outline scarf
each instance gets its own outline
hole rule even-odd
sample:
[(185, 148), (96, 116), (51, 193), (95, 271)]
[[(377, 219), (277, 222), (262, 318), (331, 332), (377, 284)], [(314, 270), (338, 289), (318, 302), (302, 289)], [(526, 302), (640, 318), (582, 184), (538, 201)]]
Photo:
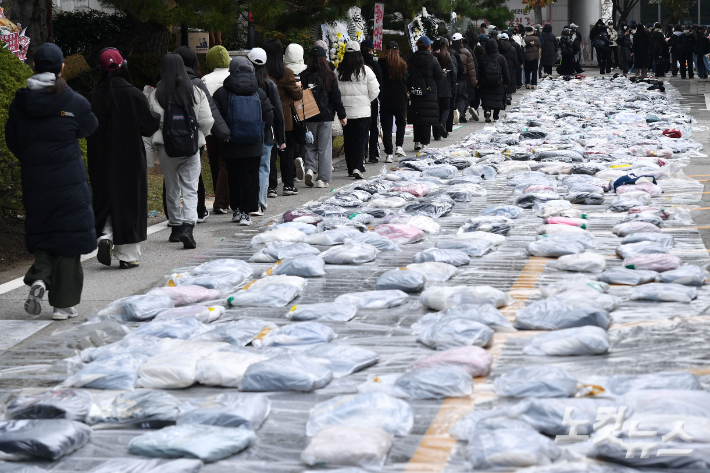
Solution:
[(55, 85), (56, 81), (56, 75), (51, 72), (45, 72), (43, 73), (36, 74), (31, 77), (27, 79), (27, 85), (30, 90), (34, 90), (43, 89), (49, 88)]

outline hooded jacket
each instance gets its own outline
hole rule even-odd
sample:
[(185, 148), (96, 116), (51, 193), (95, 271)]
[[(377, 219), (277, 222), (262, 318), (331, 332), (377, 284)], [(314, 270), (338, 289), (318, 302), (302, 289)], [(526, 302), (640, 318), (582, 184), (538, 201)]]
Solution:
[(407, 70), (399, 79), (391, 79), (389, 73), (388, 58), (380, 58), (378, 61), (382, 71), (382, 81), (380, 84), (381, 91), (379, 96), (380, 100), (380, 106), (382, 111), (393, 112), (406, 110), (408, 101), (407, 94), (407, 85), (406, 85), (408, 74)]
[[(374, 72), (369, 67), (364, 66), (365, 75), (360, 74), (360, 78), (351, 77), (352, 80), (342, 81), (338, 78), (338, 84), (341, 95), (341, 99), (347, 115), (347, 119), (367, 118), (371, 116), (371, 102), (379, 96), (380, 91), (380, 87)], [(339, 77), (337, 68), (335, 74)]]
[(224, 81), (229, 75), (229, 66), (231, 59), (226, 49), (222, 46), (215, 46), (209, 50), (206, 56), (206, 63), (207, 67), (211, 72), (203, 76), (202, 79), (210, 95), (213, 96), (217, 89), (221, 87)]
[[(319, 106), (319, 114), (306, 120), (308, 122), (331, 122), (334, 120), (336, 111), (340, 121), (348, 117), (342, 102), (341, 94), (336, 77), (331, 82), (331, 90), (325, 90), (325, 86), (318, 73), (310, 73), (307, 68), (302, 74), (302, 78), (303, 86), (310, 88)], [(326, 109), (321, 109), (320, 103), (327, 103)]]
[(556, 36), (552, 32), (552, 24), (545, 24), (541, 36), (543, 42), (540, 63), (543, 66), (551, 66), (555, 64), (556, 59), (556, 55), (558, 48)]
[(410, 58), (408, 62), (408, 89), (412, 86), (414, 79), (421, 75), (427, 88), (423, 95), (419, 96), (410, 94), (410, 104), (407, 114), (407, 119), (409, 123), (417, 125), (430, 125), (435, 126), (439, 124), (439, 115), (437, 83), (443, 79), (443, 72), (438, 62), (431, 52), (424, 50), (417, 50)]
[(300, 75), (307, 67), (304, 62), (304, 51), (303, 47), (296, 43), (292, 43), (287, 46), (284, 57), (285, 66), (293, 71), (297, 82), (300, 81)]
[(362, 53), (363, 58), (366, 66), (370, 67), (375, 74), (377, 80), (381, 89), (383, 82), (382, 69), (378, 62), (375, 58), (372, 53)]
[[(274, 117), (273, 106), (268, 99), (266, 92), (259, 88), (252, 63), (246, 57), (236, 57), (230, 63), (230, 75), (224, 82), (224, 86), (217, 90), (214, 96), (214, 100), (221, 114), (229, 118), (229, 99), (231, 94), (242, 96), (249, 96), (258, 93), (262, 111), (262, 119), (265, 123), (265, 136), (269, 136)], [(260, 157), (263, 153), (263, 142), (250, 145), (223, 142), (220, 146), (220, 155), (228, 159), (236, 159), (250, 157)]]
[[(296, 83), (295, 73), (289, 68), (285, 66), (283, 76), (279, 79), (270, 77), (271, 80), (277, 85), (284, 117), (285, 131), (293, 131), (293, 115), (291, 107), (292, 102), (295, 101), (301, 100), (303, 96), (303, 91)], [(231, 70), (231, 63), (230, 65), (230, 72)]]
[[(478, 75), (481, 80), (479, 90), (481, 97), (483, 109), (495, 109), (501, 110), (505, 109), (505, 91), (506, 85), (510, 83), (509, 71), (506, 59), (499, 53), (498, 41), (490, 40), (486, 44), (486, 54), (480, 58)], [(482, 83), (485, 75), (485, 67), (492, 61), (496, 61), (501, 71), (502, 79), (502, 83), (495, 85), (487, 85)]]
[[(198, 147), (202, 147), (206, 144), (205, 137), (210, 135), (210, 132), (215, 121), (212, 115), (210, 104), (205, 93), (200, 87), (193, 85), (194, 101), (193, 106), (198, 125)], [(160, 115), (160, 129), (149, 139), (143, 139), (148, 141), (147, 145), (151, 148), (155, 145), (163, 145), (164, 141), (162, 132), (164, 121), (164, 110), (157, 100), (157, 95), (154, 90), (149, 96), (149, 104), (152, 110)]]
[(192, 68), (186, 66), (187, 73), (193, 85), (199, 88), (204, 92), (210, 107), (211, 112), (214, 119), (214, 123), (210, 132), (210, 134), (214, 135), (217, 140), (223, 141), (229, 138), (230, 133), (229, 128), (219, 111), (208, 89), (205, 84), (196, 74)]
[(541, 43), (539, 38), (533, 33), (527, 33), (524, 39), (525, 43), (525, 48), (524, 57), (525, 61), (538, 60), (541, 47)]
[(468, 82), (470, 85), (475, 87), (477, 83), (476, 71), (477, 65), (474, 57), (468, 49), (461, 43), (457, 50), (456, 46), (453, 49), (458, 53), (462, 63), (464, 67), (463, 71), (458, 71), (459, 76), (463, 75), (467, 76)]
[(634, 55), (634, 63), (638, 65), (637, 67), (645, 67), (649, 40), (648, 34), (643, 25), (638, 25), (636, 31), (632, 35), (633, 39), (632, 44), (632, 48)]
[[(440, 65), (442, 68), (443, 74), (443, 78), (441, 81), (437, 81), (437, 97), (451, 97), (452, 93), (456, 93), (458, 81), (457, 78), (457, 61), (452, 55), (449, 68), (445, 70), (440, 61)], [(440, 59), (435, 55), (434, 55), (437, 61)]]
[(20, 162), (25, 220), (25, 238), (27, 250), (32, 253), (40, 249), (64, 256), (73, 256), (92, 252), (97, 246), (93, 212), (86, 170), (79, 145), (78, 139), (91, 135), (99, 126), (88, 101), (67, 87), (58, 98), (47, 90), (23, 88), (18, 90), (9, 108), (8, 119), (5, 125), (5, 137), (8, 148)]
[(498, 43), (498, 49), (500, 54), (505, 58), (508, 70), (508, 82), (506, 82), (506, 93), (511, 94), (515, 92), (517, 88), (516, 85), (516, 72), (518, 65), (517, 54), (512, 44), (507, 40), (500, 40)]

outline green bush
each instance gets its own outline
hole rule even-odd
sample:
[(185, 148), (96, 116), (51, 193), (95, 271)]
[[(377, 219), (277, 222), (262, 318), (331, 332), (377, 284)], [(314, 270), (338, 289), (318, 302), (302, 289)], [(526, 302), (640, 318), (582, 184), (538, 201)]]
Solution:
[(8, 110), (17, 90), (26, 86), (26, 81), (32, 74), (32, 69), (20, 61), (7, 49), (0, 48), (0, 217), (15, 216), (22, 213), (20, 164), (6, 146), (5, 131), (5, 125), (8, 118)]

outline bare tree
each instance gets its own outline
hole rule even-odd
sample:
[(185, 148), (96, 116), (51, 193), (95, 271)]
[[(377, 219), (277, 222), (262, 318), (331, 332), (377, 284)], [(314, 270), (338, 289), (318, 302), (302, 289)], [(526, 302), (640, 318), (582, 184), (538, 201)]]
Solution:
[(15, 23), (18, 23), (27, 28), (26, 35), (30, 38), (30, 42), (28, 56), (32, 57), (37, 47), (43, 43), (53, 41), (52, 26), (52, 0), (13, 0), (9, 9), (9, 19)]
[[(628, 16), (631, 11), (641, 0), (612, 0), (612, 20), (614, 23), (615, 29), (622, 21), (626, 22)], [(616, 20), (618, 15), (618, 21)]]

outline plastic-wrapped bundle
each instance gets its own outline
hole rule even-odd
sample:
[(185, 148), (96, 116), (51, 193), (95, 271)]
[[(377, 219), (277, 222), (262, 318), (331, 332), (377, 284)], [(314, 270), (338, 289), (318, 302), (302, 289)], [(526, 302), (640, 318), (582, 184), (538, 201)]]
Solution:
[[(313, 224), (304, 223), (300, 222), (293, 221), (291, 222), (287, 222), (275, 225), (274, 229), (288, 228), (292, 228), (302, 232), (307, 235), (309, 235), (317, 232), (318, 228)], [(322, 218), (318, 216), (318, 220)]]
[(473, 385), (473, 379), (468, 372), (458, 367), (453, 366), (445, 367), (425, 368), (408, 372), (399, 377), (394, 384), (394, 387), (406, 395), (407, 398), (414, 399), (441, 399), (451, 397), (463, 397), (472, 395)]
[(278, 331), (270, 331), (263, 340), (263, 347), (274, 346), (306, 345), (320, 343), (326, 343), (332, 340), (336, 335), (330, 327), (314, 322), (302, 322), (281, 327)]
[(491, 431), (505, 429), (512, 429), (516, 430), (529, 431), (537, 433), (533, 427), (525, 421), (508, 417), (503, 409), (490, 409), (485, 411), (481, 410), (474, 410), (458, 421), (449, 431), (450, 435), (459, 440), (469, 441), (477, 431), (482, 430)]
[(446, 215), (452, 211), (454, 205), (453, 202), (449, 202), (442, 200), (433, 200), (412, 204), (405, 206), (405, 211), (410, 213), (427, 215), (433, 218), (438, 218)]
[(670, 210), (658, 207), (650, 206), (640, 207), (634, 208), (629, 211), (629, 215), (632, 215), (640, 213), (648, 214), (652, 214), (664, 220), (667, 220), (674, 215)]
[(642, 232), (640, 233), (632, 233), (626, 236), (621, 241), (622, 245), (649, 241), (670, 249), (674, 247), (674, 237), (670, 234)]
[(538, 227), (538, 234), (543, 235), (570, 234), (589, 234), (586, 230), (579, 227), (572, 226), (568, 225), (556, 224), (545, 224)]
[(529, 253), (534, 256), (547, 257), (558, 257), (577, 254), (585, 251), (585, 245), (578, 241), (562, 241), (558, 239), (547, 238), (534, 241), (527, 244), (526, 248)]
[(495, 233), (503, 235), (507, 235), (511, 228), (513, 222), (509, 218), (500, 216), (483, 216), (481, 217), (474, 217), (467, 220), (459, 230), (459, 233), (479, 231)]
[(543, 297), (550, 297), (572, 291), (585, 291), (592, 289), (599, 293), (607, 293), (610, 285), (591, 278), (584, 276), (577, 276), (543, 286), (539, 289)]
[(574, 199), (585, 200), (580, 194), (587, 193), (603, 195), (604, 189), (594, 184), (588, 183), (577, 183), (568, 189), (568, 193), (571, 195), (576, 195)]
[(615, 310), (618, 306), (620, 298), (609, 294), (602, 294), (590, 287), (574, 289), (562, 292), (547, 299), (550, 300), (557, 300), (565, 303), (574, 308), (594, 308), (604, 310), (608, 312)]
[(605, 199), (604, 196), (598, 193), (590, 192), (574, 192), (567, 195), (567, 200), (574, 204), (589, 205), (599, 205), (603, 204)]
[(237, 321), (231, 321), (217, 325), (211, 330), (196, 336), (191, 339), (194, 341), (217, 342), (223, 342), (238, 346), (245, 346), (252, 342), (256, 336), (265, 336), (268, 332), (277, 328), (275, 324), (254, 318), (248, 318)]
[(240, 390), (249, 392), (294, 391), (309, 392), (323, 387), (331, 381), (333, 375), (330, 370), (313, 359), (302, 355), (294, 354), (290, 355), (280, 355), (264, 361), (253, 364), (248, 367), (240, 384)]
[(268, 242), (266, 248), (260, 250), (251, 257), (249, 261), (257, 263), (272, 263), (285, 258), (309, 255), (316, 255), (321, 254), (319, 250), (306, 243)]
[(489, 372), (492, 361), (492, 356), (484, 349), (477, 346), (464, 346), (441, 351), (420, 359), (411, 367), (415, 370), (428, 369), (436, 369), (442, 367), (457, 367), (467, 372), (470, 376), (475, 377), (486, 376)]
[(227, 258), (222, 258), (209, 261), (194, 267), (191, 271), (192, 276), (211, 276), (215, 277), (237, 273), (243, 274), (246, 278), (252, 275), (252, 269), (248, 263), (239, 259)]
[(521, 330), (555, 330), (592, 325), (607, 329), (610, 323), (610, 318), (607, 311), (593, 307), (574, 307), (560, 300), (548, 299), (534, 302), (516, 312), (514, 327)]
[(553, 441), (541, 434), (525, 430), (509, 429), (487, 430), (477, 430), (469, 441), (467, 449), (467, 458), (475, 470), (502, 470), (507, 471), (517, 468), (538, 465), (548, 465), (555, 461), (561, 456), (562, 452)]
[(394, 241), (375, 232), (366, 232), (356, 236), (346, 238), (344, 243), (352, 242), (357, 242), (369, 244), (373, 246), (380, 251), (402, 251)]
[(482, 216), (501, 216), (509, 218), (514, 219), (519, 217), (524, 210), (520, 207), (508, 205), (497, 205), (488, 207), (479, 213)]
[(195, 286), (200, 286), (209, 289), (217, 290), (221, 294), (226, 294), (231, 292), (246, 282), (247, 278), (245, 274), (239, 272), (235, 272), (230, 274), (221, 274), (217, 276), (210, 276), (182, 277), (178, 275), (171, 277), (167, 284), (168, 287)]
[(668, 254), (670, 249), (651, 242), (640, 242), (625, 245), (621, 245), (616, 248), (616, 253), (620, 258), (625, 259), (640, 255), (661, 254)]
[(430, 188), (422, 183), (407, 183), (406, 185), (393, 187), (391, 190), (394, 192), (405, 192), (411, 194), (416, 197), (422, 197), (429, 194)]
[(521, 367), (500, 376), (494, 382), (497, 394), (501, 396), (522, 398), (533, 397), (572, 397), (577, 391), (578, 380), (567, 370), (553, 366), (542, 365)]
[(207, 326), (195, 318), (189, 317), (181, 317), (177, 318), (168, 318), (157, 320), (139, 327), (128, 336), (131, 337), (139, 337), (148, 336), (162, 338), (187, 339), (194, 335), (202, 333), (208, 330)]
[(607, 168), (604, 165), (599, 163), (589, 163), (580, 163), (572, 165), (571, 172), (573, 174), (578, 174), (594, 176), (597, 173)]
[[(205, 357), (208, 353), (192, 352), (171, 352), (173, 351), (150, 357), (139, 369), (139, 378), (137, 384), (140, 387), (151, 389), (179, 389), (189, 387), (197, 381), (196, 377), (197, 363), (200, 359)], [(217, 351), (219, 348), (218, 344), (212, 344), (216, 346), (210, 351)]]
[(636, 287), (630, 296), (630, 300), (641, 300), (663, 302), (682, 302), (689, 303), (697, 297), (697, 289), (693, 287), (669, 283), (651, 283)]
[(460, 266), (469, 264), (470, 260), (469, 256), (462, 251), (455, 249), (448, 249), (431, 248), (415, 254), (412, 259), (413, 263), (437, 262), (441, 262), (453, 265), (454, 266)]
[(5, 407), (5, 418), (9, 420), (22, 419), (66, 419), (81, 422), (85, 421), (92, 404), (92, 397), (87, 391), (68, 389), (55, 389), (36, 394), (17, 397)]
[(585, 215), (581, 210), (562, 206), (547, 206), (537, 213), (537, 216), (544, 218), (551, 217), (581, 218)]
[(400, 290), (409, 293), (421, 291), (424, 287), (426, 283), (426, 278), (425, 274), (418, 271), (397, 269), (384, 272), (376, 281), (376, 288), (379, 290)]
[(649, 283), (655, 281), (659, 273), (655, 271), (645, 270), (637, 270), (620, 267), (606, 269), (599, 277), (599, 280), (611, 284), (615, 284), (635, 286), (641, 284)]
[(341, 227), (307, 236), (303, 241), (306, 243), (314, 245), (330, 246), (342, 244), (345, 238), (353, 237), (360, 233), (357, 229), (349, 227)]
[(658, 186), (649, 182), (630, 185), (622, 185), (616, 188), (617, 195), (621, 195), (630, 192), (642, 191), (648, 193), (652, 197), (659, 197), (662, 193), (662, 189)]
[(240, 291), (227, 299), (228, 305), (233, 306), (283, 307), (301, 294), (305, 287), (307, 282), (303, 277), (279, 275), (277, 276), (269, 276), (253, 282)]
[(355, 241), (348, 241), (342, 245), (331, 248), (321, 254), (322, 261), (329, 264), (349, 265), (366, 263), (374, 260), (379, 252), (377, 248), (372, 245)]
[(554, 241), (560, 243), (572, 242), (573, 241), (582, 244), (585, 248), (590, 249), (595, 247), (594, 238), (591, 233), (584, 231), (586, 232), (572, 233), (563, 233), (548, 235), (539, 235), (536, 237), (536, 241), (547, 240)]
[(428, 263), (410, 264), (406, 266), (407, 269), (420, 272), (426, 275), (427, 281), (434, 282), (440, 282), (447, 281), (456, 274), (458, 270), (455, 266), (446, 263), (434, 262), (426, 262)]
[(523, 353), (530, 355), (569, 356), (587, 356), (604, 354), (608, 351), (610, 343), (606, 330), (595, 326), (583, 326), (580, 327), (558, 330), (533, 337), (523, 349)]
[(215, 462), (231, 456), (253, 445), (258, 439), (252, 430), (241, 428), (221, 427), (208, 425), (194, 424), (185, 424), (176, 426), (167, 427), (158, 431), (147, 433), (132, 439), (127, 447), (130, 454), (152, 457), (175, 458), (183, 457), (192, 458), (197, 458), (205, 462)]
[(552, 158), (556, 160), (564, 160), (567, 162), (584, 162), (584, 158), (583, 155), (576, 151), (569, 149), (558, 149), (554, 150), (547, 150), (534, 153), (534, 159), (538, 161), (545, 159)]
[[(587, 456), (614, 463), (631, 467), (639, 471), (646, 471), (702, 472), (710, 470), (710, 451), (705, 443), (694, 443), (689, 445), (687, 442), (678, 440), (663, 442), (661, 433), (659, 432), (654, 436), (643, 439), (629, 439), (624, 432), (619, 439), (624, 442), (623, 447), (608, 442), (598, 443), (587, 452)], [(645, 446), (649, 445), (649, 441), (654, 447), (656, 446), (671, 450), (681, 450), (691, 446), (689, 455), (679, 456), (673, 455), (663, 456), (652, 453), (648, 456), (632, 458), (627, 457), (634, 445), (640, 450)], [(644, 423), (642, 418), (640, 428), (648, 429), (648, 422)], [(596, 440), (597, 435), (604, 435), (598, 432), (591, 440)]]
[(637, 199), (623, 199), (619, 197), (615, 198), (606, 210), (609, 212), (627, 212), (634, 208), (634, 207), (647, 206), (649, 202), (645, 200)]
[(607, 382), (606, 386), (613, 394), (625, 394), (630, 391), (641, 390), (671, 389), (674, 390), (704, 390), (696, 376), (691, 373), (683, 371), (665, 371), (655, 373), (636, 375), (617, 374), (610, 377)]
[(596, 253), (586, 252), (583, 253), (567, 255), (559, 257), (555, 265), (557, 269), (561, 270), (583, 272), (598, 272), (606, 269), (606, 260), (604, 256)]
[(373, 392), (361, 394), (338, 396), (317, 404), (311, 409), (306, 431), (307, 436), (312, 437), (325, 427), (330, 426), (367, 427), (380, 428), (393, 435), (400, 436), (408, 435), (413, 425), (413, 412), (408, 403), (384, 393)]
[(636, 213), (630, 214), (619, 221), (619, 223), (636, 222), (643, 222), (652, 224), (658, 227), (661, 227), (663, 223), (662, 219), (654, 213), (649, 212), (647, 213)]
[(344, 294), (337, 297), (334, 301), (337, 304), (353, 305), (365, 309), (381, 309), (395, 307), (403, 304), (407, 301), (409, 297), (405, 292), (398, 290), (376, 290), (374, 291), (367, 291)]
[(293, 210), (286, 211), (282, 216), (282, 222), (300, 222), (308, 224), (316, 224), (321, 221), (321, 217), (317, 214), (306, 209), (297, 209)]
[(497, 331), (511, 331), (512, 325), (508, 320), (497, 308), (490, 304), (462, 304), (447, 309), (439, 314), (427, 314), (418, 322), (423, 322), (427, 317), (440, 315), (441, 318), (452, 317), (457, 317), (464, 318), (476, 321), (486, 325)]
[(475, 346), (485, 347), (489, 345), (492, 339), (494, 331), (486, 325), (467, 318), (455, 317), (443, 317), (438, 321), (429, 326), (425, 331), (418, 336), (417, 341), (437, 350), (446, 350), (451, 348), (476, 345)]
[(205, 301), (218, 300), (221, 296), (220, 290), (210, 289), (200, 286), (180, 286), (178, 287), (161, 287), (151, 290), (147, 295), (159, 295), (168, 296), (173, 302), (175, 306), (181, 306), (194, 304)]
[(334, 378), (340, 378), (361, 370), (377, 363), (380, 357), (377, 353), (355, 346), (344, 344), (327, 343), (318, 345), (306, 352), (306, 356), (312, 357), (332, 371)]
[(481, 257), (493, 248), (493, 244), (490, 240), (482, 239), (468, 239), (464, 240), (456, 239), (454, 240), (443, 240), (437, 241), (436, 246), (437, 249), (448, 250), (457, 250), (462, 252), (471, 257)]
[(347, 216), (350, 212), (350, 210), (339, 206), (326, 203), (317, 203), (310, 206), (306, 209), (324, 218), (327, 217), (342, 217)]
[(480, 165), (472, 166), (463, 170), (464, 176), (470, 175), (471, 176), (478, 176), (486, 180), (494, 180), (497, 174), (497, 170), (492, 166), (484, 164)]
[(347, 195), (337, 195), (327, 199), (325, 204), (328, 204), (344, 208), (357, 208), (361, 207), (365, 204), (356, 197)]
[[(172, 460), (150, 459), (128, 458), (113, 458), (90, 470), (89, 473), (200, 473), (203, 466), (203, 461), (196, 459), (184, 459)], [(19, 473), (26, 473), (21, 471)]]
[(98, 389), (131, 390), (134, 388), (138, 375), (138, 371), (140, 367), (146, 360), (146, 356), (137, 354), (123, 353), (117, 355), (100, 359), (86, 366), (80, 371), (66, 379), (61, 385), (65, 387), (84, 387)]
[(251, 241), (251, 245), (263, 244), (274, 241), (293, 242), (301, 242), (306, 238), (306, 234), (294, 228), (284, 227), (286, 228), (280, 228), (265, 232), (254, 236)]
[(389, 181), (383, 180), (375, 180), (373, 181), (365, 182), (357, 184), (354, 188), (354, 190), (362, 190), (372, 194), (388, 190), (395, 184)]
[(701, 286), (705, 283), (706, 275), (706, 271), (701, 267), (694, 265), (682, 265), (680, 268), (664, 272), (659, 275), (657, 281), (660, 283), (672, 283), (690, 286)]
[(33, 459), (54, 461), (84, 446), (90, 439), (92, 432), (91, 428), (81, 423), (65, 419), (25, 419), (0, 422), (0, 450), (4, 460), (24, 460)]
[(660, 233), (661, 231), (659, 227), (651, 223), (641, 222), (628, 222), (626, 223), (619, 224), (613, 227), (612, 232), (621, 237), (625, 237), (632, 234), (637, 233)]
[(559, 199), (559, 194), (550, 192), (534, 192), (532, 193), (528, 193), (522, 194), (516, 198), (516, 205), (525, 209), (528, 208), (532, 208), (534, 205), (550, 201)]
[(226, 351), (215, 352), (200, 359), (196, 362), (195, 381), (201, 384), (211, 386), (233, 387), (237, 388), (247, 368), (253, 364), (268, 359), (268, 357), (252, 352), (245, 351), (236, 352)]
[(410, 225), (396, 224), (384, 224), (376, 227), (374, 231), (380, 235), (388, 238), (397, 244), (404, 244), (413, 243), (421, 240), (425, 237), (425, 233), (420, 229)]
[[(406, 200), (400, 197), (395, 196), (389, 197), (378, 197), (374, 196), (368, 203), (369, 208), (378, 208), (389, 209), (398, 208), (402, 207), (407, 204)], [(367, 209), (364, 210), (367, 211)]]
[(405, 216), (401, 219), (395, 218), (384, 223), (400, 223), (410, 225), (420, 229), (427, 234), (439, 234), (441, 230), (441, 226), (430, 217), (423, 215), (416, 215), (412, 216)]
[(677, 269), (681, 267), (682, 263), (681, 259), (678, 256), (666, 254), (646, 254), (644, 255), (635, 256), (624, 260), (623, 264), (624, 268), (640, 270), (649, 270), (656, 271), (660, 273)]
[(274, 275), (284, 275), (306, 277), (317, 277), (325, 275), (325, 263), (322, 258), (310, 256), (300, 256), (283, 259), (277, 262), (263, 273), (262, 277)]
[(330, 426), (322, 429), (312, 438), (309, 444), (301, 454), (301, 459), (306, 465), (323, 467), (346, 466), (357, 466), (370, 469), (381, 469), (384, 464), (387, 455), (392, 446), (392, 438), (390, 434), (382, 429), (354, 427)]
[(548, 217), (544, 219), (544, 224), (561, 224), (573, 226), (578, 227), (585, 229), (588, 222), (586, 219), (576, 218), (571, 218), (556, 216)]
[(97, 401), (92, 408), (91, 413), (87, 420), (88, 425), (110, 424), (126, 426), (139, 425), (145, 428), (158, 428), (175, 423), (180, 409), (180, 401), (168, 393), (160, 391), (137, 391), (135, 392), (125, 392), (117, 395), (111, 394)]
[(120, 321), (143, 321), (152, 319), (159, 313), (168, 309), (174, 308), (174, 304), (171, 298), (165, 295), (152, 294), (131, 296), (117, 300), (108, 305), (105, 309), (98, 312), (100, 316), (107, 315)]
[(422, 171), (423, 176), (430, 176), (437, 177), (443, 179), (450, 179), (456, 176), (458, 170), (455, 166), (448, 164), (441, 164), (439, 165), (434, 165), (426, 168)]
[(353, 305), (347, 305), (332, 303), (319, 303), (315, 304), (304, 304), (293, 306), (285, 316), (295, 321), (302, 321), (317, 320), (331, 322), (344, 322), (352, 319), (357, 314), (357, 306)]
[(450, 307), (463, 304), (490, 304), (498, 308), (509, 304), (512, 300), (510, 296), (504, 292), (490, 286), (449, 286), (447, 287), (434, 287), (426, 289), (420, 297), (420, 302), (425, 306), (435, 310), (444, 310)]

